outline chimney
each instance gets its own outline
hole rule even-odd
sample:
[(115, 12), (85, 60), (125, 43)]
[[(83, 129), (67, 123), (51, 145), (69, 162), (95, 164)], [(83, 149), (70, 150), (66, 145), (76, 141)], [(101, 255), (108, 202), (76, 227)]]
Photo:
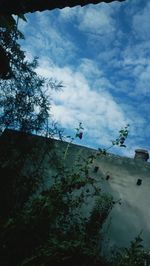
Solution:
[(149, 152), (147, 150), (141, 149), (137, 149), (136, 148), (135, 153), (134, 159), (139, 159), (143, 161), (147, 161), (149, 158)]

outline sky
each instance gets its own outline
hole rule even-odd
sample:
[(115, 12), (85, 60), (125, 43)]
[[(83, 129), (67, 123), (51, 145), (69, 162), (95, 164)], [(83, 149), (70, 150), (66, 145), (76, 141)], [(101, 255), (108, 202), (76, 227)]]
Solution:
[(126, 143), (127, 148), (114, 147), (111, 152), (117, 154), (130, 157), (134, 157), (134, 150), (138, 148), (150, 150), (150, 117), (149, 113), (150, 103), (150, 24), (150, 0), (127, 0), (121, 3), (116, 1), (109, 4), (104, 3), (82, 7), (78, 6), (73, 8), (56, 9), (52, 11), (37, 12), (26, 14), (27, 22), (19, 21), (19, 28), (25, 36), (25, 40), (21, 42), (22, 49), (26, 50), (26, 55), (29, 60), (36, 56), (39, 58), (39, 65), (37, 69), (37, 73), (47, 78), (53, 78), (63, 83), (63, 90), (58, 92), (54, 91), (50, 91), (53, 119), (59, 123), (61, 127), (65, 129), (66, 134), (70, 134), (74, 135), (75, 129), (81, 121), (84, 127), (83, 139), (76, 143), (89, 147), (96, 148), (106, 148), (110, 146), (112, 140), (116, 139), (119, 130), (127, 124), (130, 124), (129, 133)]

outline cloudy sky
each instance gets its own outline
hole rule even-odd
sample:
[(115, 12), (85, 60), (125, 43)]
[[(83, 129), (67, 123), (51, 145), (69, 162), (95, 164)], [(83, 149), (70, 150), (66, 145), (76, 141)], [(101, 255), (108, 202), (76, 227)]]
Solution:
[(118, 134), (118, 130), (123, 127), (128, 123), (130, 124), (130, 133), (126, 143), (127, 148), (113, 148), (111, 152), (131, 157), (133, 157), (135, 148), (141, 148), (150, 149), (150, 117), (149, 113), (150, 105), (150, 29), (150, 0), (127, 0), (121, 3), (117, 2), (109, 4), (104, 3), (96, 5), (90, 5), (83, 7), (67, 8), (60, 10), (41, 12), (26, 15), (27, 23), (20, 21), (19, 25), (20, 29), (24, 34), (26, 40), (21, 42), (22, 47), (26, 52), (28, 58), (39, 56), (39, 65), (37, 72), (45, 77), (51, 78), (52, 77), (63, 82), (64, 87), (61, 92), (51, 92), (52, 102), (52, 111), (54, 119), (69, 133), (77, 126), (79, 122), (82, 122), (85, 128), (84, 137), (80, 144), (95, 148), (102, 147), (108, 147)]

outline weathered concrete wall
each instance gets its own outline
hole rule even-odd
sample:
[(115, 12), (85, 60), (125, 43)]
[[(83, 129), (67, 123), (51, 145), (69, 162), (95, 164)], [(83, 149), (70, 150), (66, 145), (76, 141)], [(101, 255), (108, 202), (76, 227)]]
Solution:
[[(119, 202), (115, 204), (104, 226), (104, 236), (105, 242), (104, 249), (108, 249), (108, 243), (109, 245), (109, 249), (119, 246), (119, 247), (128, 246), (131, 240), (132, 240), (142, 231), (142, 237), (144, 241), (144, 245), (146, 248), (150, 248), (150, 163), (139, 160), (117, 156), (110, 154), (106, 155), (102, 155), (96, 159), (91, 167), (90, 171), (90, 175), (97, 180), (99, 180), (102, 191), (109, 193), (113, 196), (114, 200)], [(70, 153), (75, 155), (76, 153), (79, 155), (83, 154), (87, 156), (92, 152), (95, 152), (91, 150), (79, 147), (72, 146)], [(99, 166), (97, 173), (94, 173), (95, 166)], [(138, 185), (138, 179), (140, 179), (141, 185)], [(78, 152), (76, 151), (78, 148)]]
[[(102, 191), (113, 195), (114, 201), (117, 201), (106, 222), (103, 229), (104, 235), (104, 250), (115, 246), (120, 247), (127, 246), (142, 230), (142, 235), (146, 249), (150, 247), (150, 168), (150, 163), (109, 154), (99, 156), (96, 158), (90, 168), (89, 175), (100, 183)], [(55, 140), (50, 140), (36, 136), (26, 136), (18, 142), (17, 132), (6, 131), (0, 139), (1, 151), (0, 149), (1, 161), (1, 165), (5, 166), (19, 160), (20, 156), (26, 156), (22, 167), (22, 171), (27, 174), (33, 173), (36, 169), (41, 170), (41, 174), (45, 176), (45, 182), (44, 186), (50, 185), (52, 181), (52, 177), (56, 175), (57, 171), (57, 167), (60, 167), (63, 161), (65, 151), (67, 147), (67, 143)], [(79, 158), (80, 161), (92, 154), (96, 154), (97, 151), (80, 146), (74, 145), (70, 145), (64, 164), (70, 167), (74, 167)], [(5, 156), (5, 150), (10, 150), (9, 155)], [(137, 184), (138, 179), (140, 179), (141, 185)], [(95, 173), (95, 166), (98, 167)]]
[[(150, 207), (149, 209), (150, 201), (150, 164), (148, 163), (132, 159), (113, 156), (108, 156), (105, 158), (101, 158), (98, 163), (102, 172), (104, 173), (105, 178), (101, 178), (101, 183), (103, 190), (112, 194), (116, 202), (118, 199), (118, 204), (115, 204), (114, 207), (107, 220), (104, 227), (104, 231), (106, 246), (108, 249), (108, 241), (110, 246), (110, 247), (119, 246), (127, 246), (131, 240), (133, 240), (142, 230), (142, 236), (144, 240), (144, 244), (146, 248), (150, 248), (150, 222)], [(142, 180), (142, 185), (137, 185), (138, 178)], [(111, 177), (106, 181), (108, 175)]]

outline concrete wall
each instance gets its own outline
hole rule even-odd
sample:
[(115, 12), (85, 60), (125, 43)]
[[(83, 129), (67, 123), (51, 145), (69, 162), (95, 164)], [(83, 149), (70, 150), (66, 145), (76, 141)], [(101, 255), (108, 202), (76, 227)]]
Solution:
[[(114, 248), (115, 246), (119, 247), (128, 246), (130, 241), (133, 240), (142, 230), (142, 236), (144, 240), (144, 244), (146, 248), (150, 248), (150, 163), (109, 154), (99, 156), (90, 167), (89, 175), (97, 181), (98, 181), (103, 192), (110, 193), (113, 197), (115, 202), (117, 201), (107, 220), (104, 225), (103, 230), (104, 241), (103, 244), (104, 250)], [(35, 136), (27, 136), (19, 142), (18, 141), (17, 133), (13, 131), (7, 131), (0, 137), (0, 146), (2, 147), (0, 152), (1, 160), (1, 165), (4, 166), (16, 161), (24, 154), (26, 158), (22, 167), (22, 171), (27, 174), (29, 174), (37, 169), (41, 169), (41, 174), (44, 174), (45, 178), (45, 182), (43, 186), (51, 185), (52, 178), (57, 172), (57, 168), (61, 165), (67, 145), (67, 143), (55, 140), (48, 140), (44, 138)], [(65, 162), (64, 162), (67, 166), (71, 167), (75, 166), (77, 160), (81, 161), (85, 158), (92, 154), (96, 154), (97, 151), (80, 146), (74, 145), (70, 145)], [(26, 144), (22, 146), (28, 147), (28, 142), (31, 150), (27, 151), (21, 149), (21, 142)], [(4, 155), (7, 149), (10, 149), (9, 155), (7, 155), (7, 159)], [(138, 178), (142, 180), (141, 185), (137, 185)], [(95, 173), (95, 166), (99, 168)]]
[[(117, 157), (109, 154), (106, 158), (100, 158), (98, 164), (105, 177), (101, 179), (101, 183), (103, 190), (112, 194), (115, 201), (118, 201), (118, 203), (114, 205), (114, 207), (110, 214), (104, 227), (105, 245), (108, 249), (108, 241), (110, 246), (114, 247), (115, 246), (128, 246), (129, 242), (132, 240), (142, 231), (142, 236), (144, 240), (144, 244), (146, 248), (150, 248), (150, 207), (150, 164), (148, 163), (132, 159), (126, 158)], [(137, 180), (139, 179), (143, 180), (141, 185), (137, 185)], [(110, 176), (109, 180), (106, 180), (106, 175)]]
[[(133, 159), (124, 157), (116, 156), (112, 154), (107, 155), (102, 155), (96, 159), (91, 167), (90, 172), (90, 176), (99, 181), (103, 192), (110, 193), (113, 197), (115, 202), (118, 202), (114, 206), (105, 224), (103, 230), (104, 234), (104, 249), (110, 249), (116, 247), (124, 247), (129, 245), (130, 241), (134, 239), (138, 234), (142, 233), (141, 235), (144, 241), (145, 248), (150, 248), (150, 162), (145, 162), (139, 159)], [(79, 147), (75, 147), (73, 146), (70, 152), (72, 155), (73, 153), (76, 158), (75, 154), (87, 156), (91, 153), (97, 152), (92, 150)], [(97, 173), (94, 173), (95, 166), (99, 167)], [(141, 186), (137, 184), (139, 178), (141, 182)], [(78, 148), (78, 152), (76, 151)]]

